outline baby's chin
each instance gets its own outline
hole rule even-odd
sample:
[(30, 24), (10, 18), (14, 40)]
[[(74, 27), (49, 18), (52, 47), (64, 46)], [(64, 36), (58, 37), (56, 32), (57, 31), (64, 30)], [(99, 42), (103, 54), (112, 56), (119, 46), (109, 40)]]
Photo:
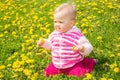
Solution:
[(68, 31), (58, 30), (54, 30), (61, 33), (66, 33)]

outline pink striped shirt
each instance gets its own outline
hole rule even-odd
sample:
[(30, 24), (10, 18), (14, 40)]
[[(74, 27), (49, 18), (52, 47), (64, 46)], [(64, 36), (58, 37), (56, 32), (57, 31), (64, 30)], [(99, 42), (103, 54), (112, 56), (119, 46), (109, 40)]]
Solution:
[[(65, 33), (62, 33), (55, 31), (50, 34), (49, 39), (45, 41), (45, 45), (44, 43), (43, 47), (50, 49), (52, 53), (52, 61), (55, 67), (61, 69), (63, 69), (71, 67), (77, 63), (83, 60), (83, 55), (88, 55), (92, 50), (92, 46), (82, 33), (80, 31), (77, 27), (74, 26), (72, 29)], [(84, 53), (78, 52), (79, 51), (74, 51), (72, 50), (73, 46), (77, 46), (75, 45), (83, 45), (85, 49)]]

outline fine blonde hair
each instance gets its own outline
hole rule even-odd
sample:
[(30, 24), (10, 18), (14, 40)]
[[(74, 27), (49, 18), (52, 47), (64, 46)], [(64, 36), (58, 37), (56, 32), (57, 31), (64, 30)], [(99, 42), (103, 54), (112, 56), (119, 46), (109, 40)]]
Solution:
[(61, 5), (55, 9), (54, 14), (60, 11), (61, 11), (66, 8), (69, 8), (69, 14), (71, 15), (72, 19), (74, 19), (75, 21), (76, 17), (76, 9), (75, 5), (69, 3), (65, 3)]

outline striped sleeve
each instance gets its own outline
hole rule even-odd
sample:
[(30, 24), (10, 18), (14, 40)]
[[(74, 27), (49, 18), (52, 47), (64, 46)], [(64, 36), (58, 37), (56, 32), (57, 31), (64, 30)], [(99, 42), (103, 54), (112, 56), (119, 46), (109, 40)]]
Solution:
[(86, 55), (86, 56), (90, 54), (93, 49), (93, 47), (90, 42), (89, 42), (85, 36), (84, 36), (80, 37), (80, 39), (78, 41), (78, 45), (82, 46), (80, 45), (84, 46), (84, 52), (81, 52), (82, 55)]

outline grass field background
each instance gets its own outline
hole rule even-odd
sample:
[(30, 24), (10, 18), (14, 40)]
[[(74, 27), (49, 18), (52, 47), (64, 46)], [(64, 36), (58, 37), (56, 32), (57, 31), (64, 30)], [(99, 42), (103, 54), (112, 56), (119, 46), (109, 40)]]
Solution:
[(39, 47), (36, 45), (39, 38), (44, 37), (42, 38), (47, 38), (49, 34), (53, 31), (53, 12), (56, 7), (65, 2), (73, 2), (72, 0), (64, 1), (66, 0), (0, 0), (0, 80), (120, 80), (120, 0), (74, 0), (74, 5), (75, 4), (76, 4), (77, 10), (77, 21), (76, 26), (81, 29), (82, 33), (87, 37), (92, 44), (94, 48), (92, 52), (88, 57), (97, 58), (99, 61), (94, 70), (92, 73), (89, 73), (82, 77), (78, 78), (64, 75), (52, 76), (48, 78), (45, 77), (43, 71), (46, 66), (50, 63), (51, 63), (50, 52), (50, 51), (44, 49)]

